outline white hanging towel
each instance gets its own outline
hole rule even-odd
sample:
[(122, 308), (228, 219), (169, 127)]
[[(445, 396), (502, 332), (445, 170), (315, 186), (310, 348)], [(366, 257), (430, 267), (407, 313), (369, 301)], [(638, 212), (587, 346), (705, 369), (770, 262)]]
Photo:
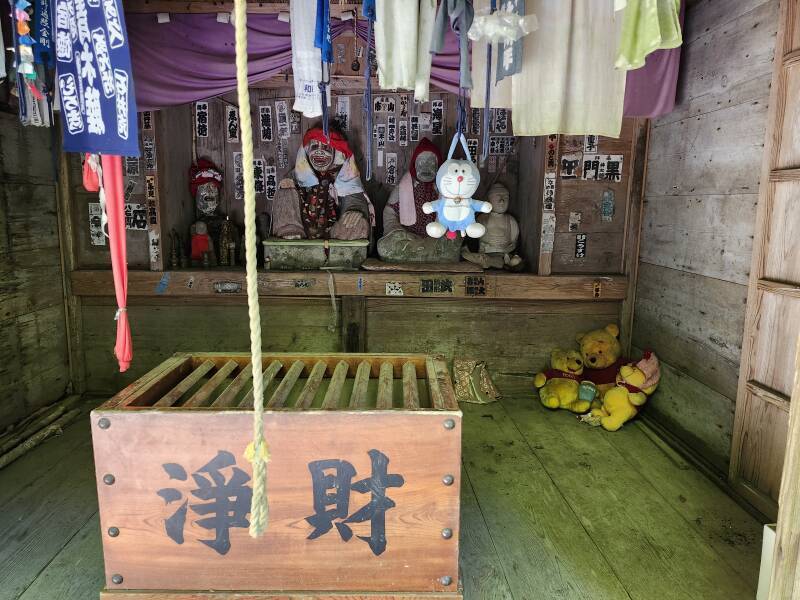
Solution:
[(417, 1), (376, 0), (375, 43), (379, 85), (383, 89), (415, 89), (417, 70), (417, 44), (419, 20), (419, 6)]
[(430, 77), (432, 58), (430, 47), (436, 15), (437, 0), (419, 0), (418, 28), (416, 49), (417, 53), (416, 76), (414, 97), (417, 102), (427, 102), (429, 98)]
[(318, 83), (322, 79), (320, 50), (314, 46), (314, 42), (316, 23), (317, 0), (290, 0), (290, 18), (292, 53), (292, 65), (295, 94), (294, 110), (303, 113), (304, 117), (311, 118), (322, 116), (321, 94)]
[(595, 134), (618, 138), (621, 127), (625, 88), (626, 72), (614, 68), (622, 17), (615, 17), (613, 0), (527, 0), (525, 12), (537, 14), (539, 29), (524, 37), (523, 70), (512, 77), (512, 106), (514, 135), (533, 136), (559, 133), (577, 135)]
[[(471, 69), (473, 86), (470, 95), (470, 107), (475, 108), (484, 108), (485, 102), (487, 44), (482, 42), (472, 42), (472, 62)], [(511, 108), (511, 101), (512, 77), (507, 77), (496, 83), (497, 58), (498, 46), (494, 44), (492, 54), (492, 58), (490, 108)], [(482, 14), (490, 8), (490, 0), (474, 0), (473, 4), (476, 14)]]

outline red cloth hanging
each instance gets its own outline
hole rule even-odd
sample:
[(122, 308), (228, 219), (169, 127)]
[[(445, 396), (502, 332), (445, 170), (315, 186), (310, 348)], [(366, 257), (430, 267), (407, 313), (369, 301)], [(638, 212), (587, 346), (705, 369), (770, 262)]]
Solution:
[(128, 279), (123, 184), (122, 160), (120, 156), (110, 155), (102, 155), (102, 178), (105, 195), (110, 250), (116, 297), (118, 308), (116, 317), (117, 325), (117, 334), (114, 352), (119, 364), (120, 372), (125, 372), (129, 367), (133, 356), (131, 336), (127, 310), (127, 287)]

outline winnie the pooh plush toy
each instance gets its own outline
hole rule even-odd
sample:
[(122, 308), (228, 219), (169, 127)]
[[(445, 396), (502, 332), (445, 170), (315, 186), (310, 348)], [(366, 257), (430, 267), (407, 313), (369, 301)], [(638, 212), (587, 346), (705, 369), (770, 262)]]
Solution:
[(606, 392), (602, 400), (602, 407), (593, 409), (589, 414), (580, 417), (582, 421), (595, 426), (599, 425), (608, 431), (616, 431), (626, 422), (634, 417), (650, 395), (655, 391), (660, 379), (660, 368), (658, 358), (651, 352), (646, 352), (643, 358), (638, 363), (623, 365), (616, 378), (616, 385)]
[(628, 362), (626, 359), (621, 358), (622, 351), (619, 339), (619, 327), (614, 324), (609, 324), (605, 328), (578, 334), (576, 337), (584, 363), (585, 369), (583, 378), (594, 383), (598, 389), (600, 397), (608, 390), (614, 386), (616, 376), (622, 366)]
[(590, 407), (589, 401), (579, 399), (579, 387), (584, 367), (582, 356), (577, 350), (571, 350), (567, 351), (556, 349), (551, 352), (550, 363), (550, 369), (536, 374), (534, 384), (539, 390), (539, 396), (542, 403), (545, 407), (552, 409), (564, 408), (576, 413), (585, 413)]

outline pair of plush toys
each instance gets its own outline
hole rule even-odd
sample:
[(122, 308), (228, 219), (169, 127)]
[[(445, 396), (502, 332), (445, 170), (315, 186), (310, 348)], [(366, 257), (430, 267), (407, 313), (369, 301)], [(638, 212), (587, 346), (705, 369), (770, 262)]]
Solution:
[(577, 341), (581, 350), (552, 350), (550, 369), (535, 375), (534, 384), (539, 390), (540, 400), (545, 407), (553, 409), (563, 408), (582, 415), (581, 420), (592, 425), (599, 425), (609, 431), (615, 431), (637, 414), (639, 409), (656, 389), (660, 378), (660, 369), (657, 357), (651, 352), (646, 352), (643, 358), (635, 364), (622, 358), (618, 327), (612, 323), (604, 328), (577, 335)]

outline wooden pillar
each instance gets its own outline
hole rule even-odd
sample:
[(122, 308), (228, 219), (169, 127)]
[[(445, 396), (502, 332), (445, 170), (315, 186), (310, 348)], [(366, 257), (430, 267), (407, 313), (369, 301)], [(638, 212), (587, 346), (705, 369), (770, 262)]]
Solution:
[[(729, 472), (729, 480), (734, 489), (763, 513), (773, 519), (778, 512), (778, 501), (784, 498), (780, 481), (787, 445), (796, 452), (799, 446), (797, 424), (790, 430), (789, 415), (791, 408), (790, 395), (796, 392), (796, 369), (793, 352), (800, 328), (800, 247), (797, 243), (800, 208), (797, 197), (800, 186), (800, 146), (797, 133), (800, 105), (796, 91), (800, 81), (800, 0), (781, 0), (759, 193), (747, 302)], [(774, 597), (790, 598), (791, 594)]]
[(366, 298), (362, 296), (341, 296), (341, 341), (342, 351), (347, 352), (366, 352)]
[[(790, 600), (800, 597), (800, 541), (800, 378), (795, 377), (794, 385), (791, 397), (787, 450), (783, 469), (779, 500), (779, 510), (774, 551), (773, 566), (770, 581), (769, 600)], [(800, 371), (800, 342), (795, 360), (795, 371)]]
[[(86, 390), (86, 376), (84, 359), (81, 297), (74, 295), (72, 290), (71, 273), (77, 269), (76, 246), (77, 238), (73, 232), (70, 171), (66, 152), (59, 151), (57, 195), (57, 209), (59, 244), (61, 258), (62, 282), (64, 300), (67, 347), (70, 376), (70, 393), (81, 394)], [(57, 122), (54, 126), (60, 126)], [(59, 147), (61, 142), (59, 135)]]
[(649, 142), (650, 123), (648, 119), (637, 119), (634, 131), (632, 154), (633, 161), (628, 196), (628, 209), (626, 213), (625, 235), (624, 239), (622, 273), (626, 275), (628, 279), (626, 299), (622, 302), (620, 320), (621, 342), (623, 350), (623, 356), (630, 356), (631, 352), (634, 311), (638, 274), (640, 239), (647, 166)]

